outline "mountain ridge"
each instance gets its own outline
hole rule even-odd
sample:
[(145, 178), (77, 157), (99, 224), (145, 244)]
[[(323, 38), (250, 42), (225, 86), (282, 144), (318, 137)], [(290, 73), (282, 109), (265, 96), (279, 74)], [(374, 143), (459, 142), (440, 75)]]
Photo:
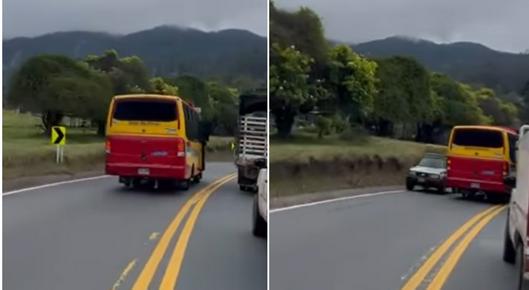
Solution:
[(398, 55), (412, 57), (416, 59), (430, 70), (446, 74), (460, 81), (476, 85), (483, 85), (491, 88), (502, 94), (518, 94), (524, 85), (529, 79), (529, 55), (521, 53), (514, 53), (495, 50), (479, 43), (464, 41), (449, 43), (437, 43), (427, 40), (417, 41), (395, 36), (356, 44), (348, 44), (357, 52), (365, 56), (373, 58), (394, 56)]
[(164, 25), (127, 34), (112, 34), (107, 32), (85, 31), (60, 31), (32, 37), (16, 37), (3, 40), (4, 48), (4, 55), (3, 68), (6, 80), (24, 61), (33, 56), (41, 54), (61, 54), (80, 59), (92, 54), (100, 54), (109, 49), (115, 49), (121, 56), (136, 55), (143, 59), (153, 75), (172, 76), (187, 74), (205, 78), (233, 79), (238, 78), (249, 78), (262, 81), (266, 79), (267, 51), (266, 38), (252, 32), (241, 29), (228, 29), (216, 31), (204, 31), (194, 28), (181, 27)]

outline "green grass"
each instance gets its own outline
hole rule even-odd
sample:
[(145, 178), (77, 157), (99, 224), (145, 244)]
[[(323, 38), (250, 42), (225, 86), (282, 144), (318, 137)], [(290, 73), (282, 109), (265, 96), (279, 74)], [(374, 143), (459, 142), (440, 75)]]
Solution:
[(348, 141), (341, 140), (337, 135), (327, 136), (323, 139), (318, 139), (315, 134), (301, 133), (289, 139), (283, 140), (275, 137), (271, 138), (270, 152), (271, 162), (284, 161), (298, 161), (303, 162), (313, 158), (319, 160), (331, 160), (337, 157), (372, 156), (377, 155), (383, 158), (390, 157), (397, 157), (416, 158), (421, 156), (426, 152), (430, 152), (445, 153), (447, 147), (439, 145), (427, 144), (370, 136), (359, 136), (358, 140)]
[[(71, 174), (82, 171), (101, 169), (104, 159), (104, 138), (97, 135), (95, 129), (67, 128), (67, 144), (65, 148), (65, 163), (58, 166), (55, 162), (55, 145), (50, 144), (50, 140), (43, 135), (40, 125), (40, 119), (30, 114), (17, 114), (13, 111), (3, 110), (3, 158), (4, 180), (27, 176), (55, 174)], [(223, 155), (229, 155), (229, 145), (233, 138), (229, 137), (211, 137), (207, 149), (215, 159), (223, 159)]]

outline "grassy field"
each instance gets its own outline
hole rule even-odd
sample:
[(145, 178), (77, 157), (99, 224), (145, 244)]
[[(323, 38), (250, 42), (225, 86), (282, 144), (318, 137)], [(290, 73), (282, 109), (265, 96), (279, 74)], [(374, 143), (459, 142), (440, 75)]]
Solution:
[(445, 153), (446, 147), (444, 146), (411, 142), (393, 139), (368, 136), (360, 136), (358, 140), (348, 141), (341, 140), (338, 136), (328, 136), (323, 139), (318, 139), (314, 134), (306, 133), (302, 133), (290, 139), (283, 140), (276, 138), (271, 138), (270, 154), (271, 158), (271, 162), (286, 161), (306, 161), (312, 158), (319, 160), (331, 160), (337, 157), (371, 156), (377, 155), (383, 158), (390, 157), (399, 157), (414, 158), (422, 156), (426, 152), (430, 152)]
[[(18, 114), (12, 111), (3, 110), (3, 180), (27, 176), (55, 174), (71, 174), (77, 172), (101, 169), (104, 159), (104, 138), (97, 136), (95, 130), (89, 129), (77, 129), (73, 128), (67, 129), (67, 144), (65, 148), (65, 162), (61, 165), (55, 164), (55, 145), (49, 144), (49, 139), (43, 135), (40, 125), (40, 119), (29, 114)], [(229, 145), (233, 138), (227, 137), (211, 137), (208, 147), (208, 153), (216, 159), (230, 159)]]
[(294, 137), (286, 140), (271, 138), (270, 153), (271, 158), (270, 173), (270, 193), (272, 198), (305, 193), (364, 187), (394, 185), (402, 184), (409, 167), (415, 164), (426, 152), (445, 153), (447, 147), (438, 145), (426, 144), (364, 135), (360, 135), (352, 141), (341, 140), (338, 136), (329, 136), (323, 139), (318, 139), (315, 134), (305, 133), (300, 133)]

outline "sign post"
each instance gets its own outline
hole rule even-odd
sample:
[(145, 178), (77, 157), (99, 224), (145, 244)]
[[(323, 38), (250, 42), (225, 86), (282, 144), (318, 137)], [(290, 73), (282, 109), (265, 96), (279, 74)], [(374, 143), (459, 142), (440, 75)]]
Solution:
[(64, 161), (64, 146), (66, 143), (66, 127), (62, 126), (53, 126), (52, 129), (51, 140), (51, 144), (55, 144), (57, 146), (56, 149), (56, 160), (57, 164), (63, 163)]

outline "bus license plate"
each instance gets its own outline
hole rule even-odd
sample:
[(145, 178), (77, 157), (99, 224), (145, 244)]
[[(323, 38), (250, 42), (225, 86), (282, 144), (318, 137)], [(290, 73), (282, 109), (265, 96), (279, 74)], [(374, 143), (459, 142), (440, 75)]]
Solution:
[(141, 175), (148, 175), (150, 174), (150, 170), (147, 168), (139, 168), (138, 170), (138, 174)]
[(471, 188), (475, 188), (479, 189), (480, 188), (480, 184), (478, 183), (471, 183), (470, 186)]

